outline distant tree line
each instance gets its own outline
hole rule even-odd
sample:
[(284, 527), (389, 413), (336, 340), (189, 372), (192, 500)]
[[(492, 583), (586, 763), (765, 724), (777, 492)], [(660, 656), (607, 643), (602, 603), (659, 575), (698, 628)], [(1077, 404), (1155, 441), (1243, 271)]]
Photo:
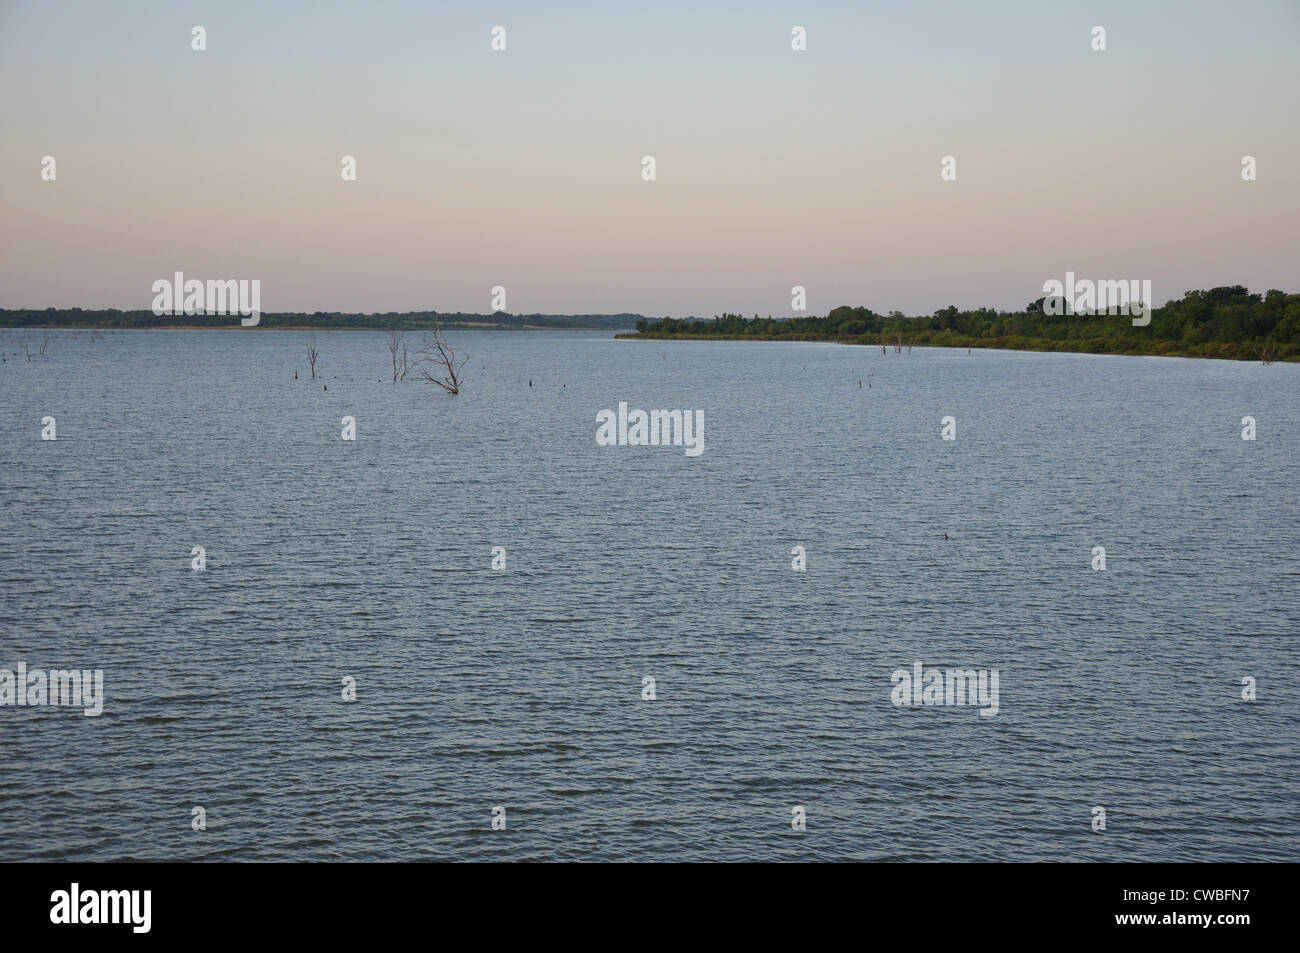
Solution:
[(711, 319), (640, 319), (635, 326), (639, 336), (654, 338), (685, 337), (756, 340), (815, 340), (867, 345), (903, 343), (917, 345), (1130, 354), (1178, 355), (1250, 360), (1300, 360), (1300, 295), (1275, 290), (1252, 295), (1245, 286), (1237, 285), (1190, 292), (1153, 310), (1149, 326), (1134, 327), (1129, 314), (1044, 314), (1042, 297), (1028, 304), (1022, 312), (1010, 312), (987, 308), (960, 310), (952, 305), (926, 316), (910, 317), (896, 311), (883, 315), (864, 307), (837, 307), (824, 317), (765, 318), (726, 314)]
[[(625, 330), (634, 327), (641, 316), (636, 314), (559, 315), (494, 313), (488, 314), (416, 312), (372, 314), (327, 312), (263, 313), (258, 327), (244, 330), (296, 328), (337, 329), (428, 330), (439, 324), (443, 329), (513, 329), (532, 328)], [(38, 309), (0, 309), (0, 327), (155, 328), (180, 327), (222, 328), (240, 326), (237, 315), (155, 315), (151, 310), (125, 311), (114, 309), (95, 310), (46, 308)]]

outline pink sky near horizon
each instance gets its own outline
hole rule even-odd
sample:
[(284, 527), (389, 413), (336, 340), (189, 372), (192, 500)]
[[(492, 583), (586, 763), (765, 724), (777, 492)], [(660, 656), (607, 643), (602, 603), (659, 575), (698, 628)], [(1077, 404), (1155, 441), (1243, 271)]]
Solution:
[[(1157, 305), (1190, 289), (1226, 284), (1300, 291), (1300, 129), (1296, 120), (1300, 18), (1290, 0), (1265, 0), (1235, 13), (1200, 0), (1179, 5), (1071, 2), (1049, 11), (1019, 0), (991, 13), (948, 2), (888, 5), (872, 19), (855, 4), (810, 4), (750, 13), (730, 4), (678, 5), (618, 15), (585, 3), (479, 12), (472, 5), (282, 6), (137, 3), (118, 7), (13, 3), (0, 8), (0, 308), (150, 308), (152, 282), (182, 270), (187, 277), (260, 279), (263, 311), (489, 311), (492, 286), (505, 285), (512, 313), (791, 314), (791, 286), (804, 285), (811, 315), (845, 304), (924, 314), (946, 305), (1020, 308), (1068, 270), (1084, 278), (1151, 279)], [(808, 51), (790, 50), (791, 25), (807, 25)], [(190, 50), (191, 25), (206, 25), (208, 50)], [(490, 51), (490, 28), (507, 26), (507, 51)], [(1107, 51), (1090, 49), (1092, 24), (1107, 26)], [(940, 180), (942, 156), (957, 157), (957, 181)], [(358, 181), (340, 179), (342, 156), (356, 156)], [(641, 181), (641, 156), (655, 156), (657, 181)], [(1256, 157), (1258, 180), (1241, 181), (1242, 156)], [(42, 156), (56, 157), (57, 181), (41, 181)]]

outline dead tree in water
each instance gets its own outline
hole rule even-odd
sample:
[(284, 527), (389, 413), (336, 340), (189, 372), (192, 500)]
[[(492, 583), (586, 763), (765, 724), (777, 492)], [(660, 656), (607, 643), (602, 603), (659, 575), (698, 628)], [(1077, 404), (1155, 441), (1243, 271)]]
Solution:
[(388, 343), (392, 362), (394, 383), (407, 378), (410, 368), (410, 362), (408, 345), (405, 340), (405, 334), (394, 324), (390, 331)]
[(316, 379), (316, 364), (319, 354), (319, 350), (316, 344), (316, 339), (313, 333), (307, 345), (307, 354), (311, 375), (311, 379)]
[(461, 371), (469, 355), (457, 355), (457, 351), (447, 344), (441, 333), (440, 326), (436, 321), (430, 336), (422, 336), (422, 343), (417, 352), (417, 366), (423, 382), (436, 384), (452, 395), (458, 394), (462, 380)]
[(1272, 345), (1266, 345), (1257, 349), (1256, 353), (1264, 366), (1271, 365), (1277, 361), (1279, 357), (1279, 352), (1277, 347)]

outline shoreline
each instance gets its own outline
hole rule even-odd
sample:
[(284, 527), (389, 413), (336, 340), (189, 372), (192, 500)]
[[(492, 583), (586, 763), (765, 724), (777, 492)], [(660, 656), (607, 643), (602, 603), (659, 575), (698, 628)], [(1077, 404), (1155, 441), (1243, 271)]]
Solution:
[[(1060, 346), (1068, 343), (1044, 339), (972, 339), (944, 344), (916, 343), (903, 347), (1018, 351), (1040, 353), (1064, 353), (1103, 356), (1157, 357), (1196, 359), (1223, 360), (1245, 363), (1260, 362), (1259, 355), (1239, 356), (1227, 353), (1199, 353), (1178, 348), (1137, 350)], [(881, 347), (879, 340), (852, 339), (827, 335), (780, 335), (768, 337), (719, 334), (714, 335), (698, 334), (685, 335), (650, 332), (623, 332), (615, 334), (615, 339), (659, 341), (716, 341), (762, 343), (825, 343), (849, 346)], [(1273, 363), (1300, 363), (1300, 355), (1276, 358)], [(892, 352), (895, 346), (891, 343), (885, 346)]]

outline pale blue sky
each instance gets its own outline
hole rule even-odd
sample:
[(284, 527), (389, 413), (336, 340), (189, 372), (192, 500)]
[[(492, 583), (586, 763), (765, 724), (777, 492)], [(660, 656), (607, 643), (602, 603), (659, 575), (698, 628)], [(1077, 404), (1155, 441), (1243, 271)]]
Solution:
[[(1020, 307), (1068, 269), (1084, 277), (1152, 279), (1157, 303), (1191, 288), (1235, 282), (1300, 291), (1300, 1), (1142, 2), (654, 3), (514, 3), (6, 2), (0, 17), (0, 307), (150, 307), (152, 281), (181, 270), (194, 277), (261, 278), (264, 310), (488, 310), (492, 286), (505, 285), (511, 312), (790, 313), (790, 286), (805, 285), (811, 314), (849, 303), (920, 314), (948, 304)], [(941, 156), (957, 156), (957, 182), (940, 181)], [(1241, 156), (1257, 157), (1258, 181), (1240, 181)], [(490, 51), (490, 28), (506, 26), (508, 50)], [(340, 179), (341, 156), (357, 157), (358, 181)], [(792, 26), (807, 27), (808, 51), (790, 50)], [(658, 181), (641, 181), (641, 156), (656, 157)], [(207, 51), (190, 50), (191, 26), (207, 28)], [(40, 180), (43, 155), (57, 158), (57, 181)], [(1090, 49), (1092, 26), (1107, 28), (1107, 51)]]

